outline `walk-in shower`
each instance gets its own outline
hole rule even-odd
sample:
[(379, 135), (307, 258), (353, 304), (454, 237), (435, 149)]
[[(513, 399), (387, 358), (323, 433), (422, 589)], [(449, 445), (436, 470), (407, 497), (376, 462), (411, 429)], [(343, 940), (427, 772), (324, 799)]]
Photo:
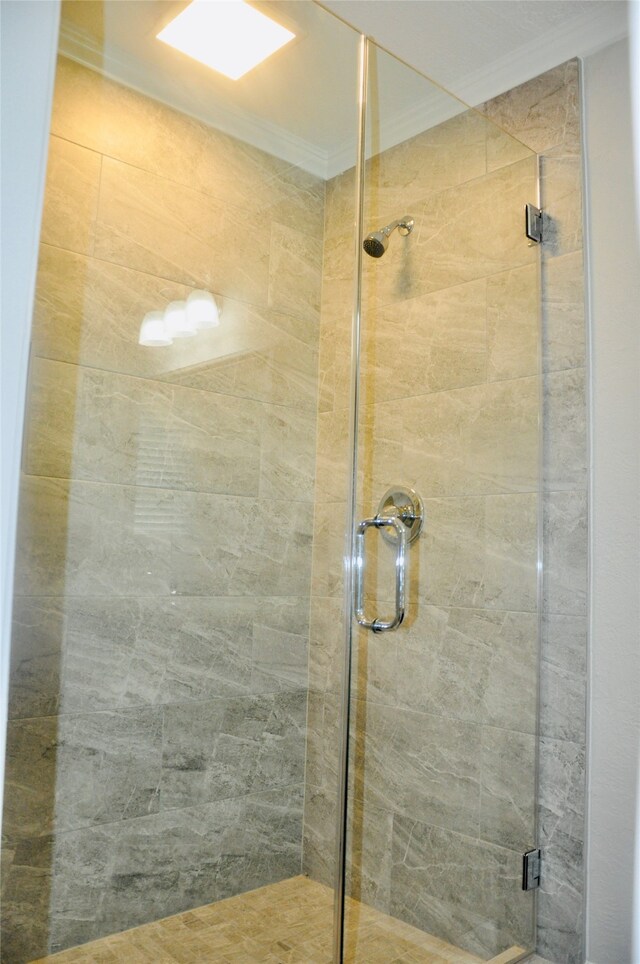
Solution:
[[(517, 961), (535, 947), (535, 889), (523, 890), (523, 860), (535, 857), (539, 563), (539, 251), (523, 232), (523, 208), (539, 202), (537, 157), (510, 135), (308, 0), (260, 5), (297, 38), (234, 82), (155, 40), (166, 21), (166, 5), (155, 0), (64, 3), (36, 294), (20, 507), (3, 848), (3, 963), (21, 964), (81, 945), (72, 960), (193, 960), (416, 961)], [(213, 315), (189, 337), (156, 335), (172, 313), (199, 298)]]

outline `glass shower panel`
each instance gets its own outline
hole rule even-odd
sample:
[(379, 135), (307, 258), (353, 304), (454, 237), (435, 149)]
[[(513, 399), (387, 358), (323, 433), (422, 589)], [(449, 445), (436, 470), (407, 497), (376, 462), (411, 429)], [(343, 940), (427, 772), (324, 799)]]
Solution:
[[(247, 960), (263, 961), (276, 941), (316, 942), (330, 953), (334, 880), (318, 860), (332, 846), (336, 817), (330, 777), (309, 766), (304, 815), (307, 714), (314, 717), (318, 661), (309, 651), (312, 560), (318, 422), (334, 403), (330, 328), (350, 327), (353, 252), (329, 285), (323, 279), (326, 185), (355, 164), (357, 33), (312, 2), (259, 4), (296, 34), (296, 40), (236, 82), (227, 79), (154, 39), (177, 5), (153, 0), (63, 3), (37, 290), (20, 515), (3, 856), (3, 953), (10, 962), (30, 960), (188, 911), (196, 914), (160, 947), (152, 934), (147, 960), (170, 959), (189, 943), (194, 960), (215, 961), (244, 947)], [(317, 536), (314, 597), (338, 595), (321, 545), (324, 531)], [(87, 959), (140, 959), (121, 936), (107, 951), (87, 951)], [(208, 311), (193, 319), (194, 291)], [(325, 291), (327, 327), (321, 335), (321, 294)], [(170, 327), (163, 330), (163, 312), (172, 304)]]
[[(515, 960), (535, 946), (534, 893), (522, 890), (523, 854), (535, 846), (538, 631), (539, 385), (539, 252), (525, 237), (524, 204), (538, 202), (537, 156), (475, 111), (467, 108), (379, 48), (370, 43), (364, 205), (365, 248), (361, 294), (362, 317), (356, 520), (369, 520), (362, 527), (360, 623), (353, 642), (345, 959), (358, 962), (447, 959), (458, 961)], [(382, 631), (398, 619), (399, 528), (407, 531), (404, 616), (398, 628)]]

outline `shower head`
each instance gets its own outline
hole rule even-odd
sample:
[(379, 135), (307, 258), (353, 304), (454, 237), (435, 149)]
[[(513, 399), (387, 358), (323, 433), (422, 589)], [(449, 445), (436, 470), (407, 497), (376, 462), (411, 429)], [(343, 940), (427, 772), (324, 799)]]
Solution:
[(410, 216), (406, 216), (401, 219), (392, 222), (378, 231), (370, 233), (365, 239), (363, 243), (363, 247), (366, 253), (372, 257), (379, 258), (384, 254), (388, 246), (390, 234), (397, 228), (399, 233), (404, 236), (410, 234), (414, 226), (414, 219)]
[(377, 258), (381, 257), (386, 251), (388, 244), (388, 235), (384, 235), (383, 231), (379, 231), (368, 234), (363, 243), (363, 247), (366, 253), (372, 257)]

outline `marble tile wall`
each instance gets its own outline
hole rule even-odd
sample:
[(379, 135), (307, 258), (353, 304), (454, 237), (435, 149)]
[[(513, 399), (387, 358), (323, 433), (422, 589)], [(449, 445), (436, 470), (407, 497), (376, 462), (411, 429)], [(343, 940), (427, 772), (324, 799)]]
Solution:
[(587, 436), (585, 382), (586, 344), (583, 283), (582, 215), (579, 65), (574, 59), (486, 104), (480, 109), (542, 156), (542, 202), (547, 240), (542, 249), (544, 413), (544, 581), (541, 686), (539, 806), (540, 843), (545, 853), (538, 905), (538, 951), (542, 957), (563, 964), (580, 964), (584, 960), (583, 933), (585, 765), (585, 714), (587, 630)]
[[(427, 527), (410, 554), (410, 612), (400, 631), (386, 636), (360, 632), (355, 641), (349, 868), (349, 894), (480, 956), (490, 957), (515, 944), (533, 946), (533, 896), (520, 890), (521, 854), (534, 843), (537, 673), (538, 345), (538, 252), (527, 244), (522, 227), (522, 206), (536, 193), (536, 156), (471, 110), (378, 156), (367, 165), (365, 223), (367, 231), (408, 211), (416, 220), (409, 238), (394, 236), (383, 258), (363, 265), (363, 345), (359, 513), (374, 514), (381, 495), (393, 482), (412, 485), (425, 501)], [(337, 770), (339, 669), (342, 635), (341, 521), (347, 489), (348, 315), (338, 310), (353, 282), (349, 266), (352, 175), (348, 172), (327, 185), (320, 347), (320, 385), (310, 643), (310, 673), (304, 868), (310, 875), (331, 883)], [(378, 536), (368, 544), (368, 606), (392, 610), (392, 557)]]
[[(320, 293), (324, 182), (62, 58), (58, 69), (37, 290), (18, 546), (4, 846), (2, 960), (12, 964), (300, 873), (301, 857)], [(221, 327), (165, 348), (139, 347), (138, 330), (144, 313), (185, 297), (193, 286), (214, 291), (222, 307)]]

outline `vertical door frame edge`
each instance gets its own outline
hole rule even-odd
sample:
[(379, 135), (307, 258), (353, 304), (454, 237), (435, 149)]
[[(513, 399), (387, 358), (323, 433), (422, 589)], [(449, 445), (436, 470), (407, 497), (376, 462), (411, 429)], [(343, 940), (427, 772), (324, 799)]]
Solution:
[(336, 841), (334, 878), (333, 953), (333, 964), (342, 964), (344, 945), (345, 896), (346, 882), (346, 846), (348, 815), (349, 749), (353, 632), (352, 608), (354, 547), (353, 543), (357, 497), (360, 384), (362, 239), (363, 233), (364, 167), (365, 155), (369, 38), (361, 33), (359, 44), (358, 79), (357, 84), (358, 102), (357, 151), (355, 171), (354, 278), (350, 371), (349, 442), (350, 457), (344, 556), (344, 644), (340, 712)]

